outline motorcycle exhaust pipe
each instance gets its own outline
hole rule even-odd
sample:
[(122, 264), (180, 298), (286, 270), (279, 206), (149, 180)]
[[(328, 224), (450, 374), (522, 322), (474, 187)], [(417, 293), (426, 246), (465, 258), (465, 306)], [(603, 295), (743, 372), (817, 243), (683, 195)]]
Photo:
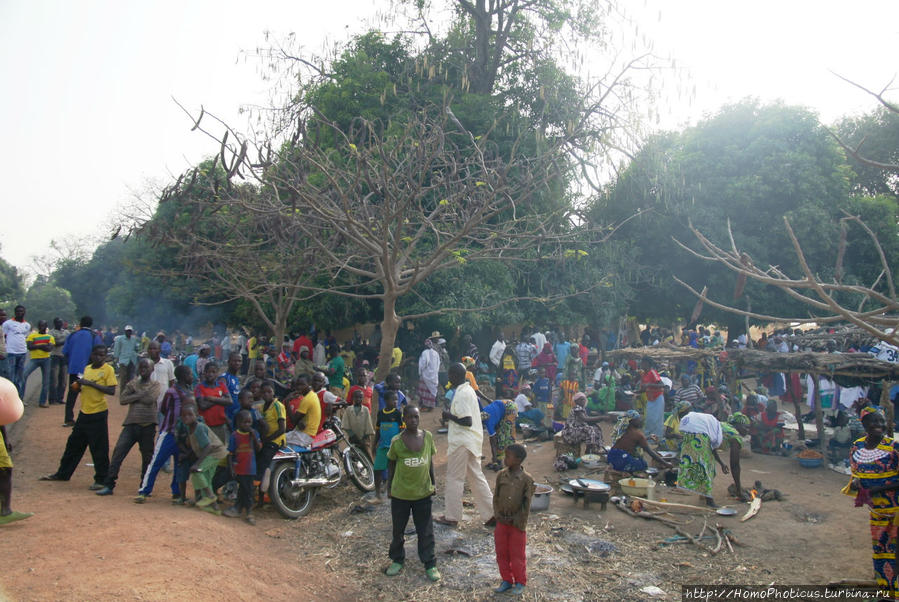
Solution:
[(329, 485), (333, 483), (333, 481), (329, 479), (323, 478), (312, 478), (310, 479), (296, 479), (291, 481), (292, 485), (296, 487), (320, 487)]

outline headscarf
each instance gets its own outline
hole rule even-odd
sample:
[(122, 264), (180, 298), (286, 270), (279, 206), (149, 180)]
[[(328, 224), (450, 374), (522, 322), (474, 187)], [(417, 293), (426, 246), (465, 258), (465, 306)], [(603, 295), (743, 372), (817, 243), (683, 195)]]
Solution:
[(576, 405), (578, 404), (578, 399), (582, 399), (586, 400), (587, 398), (586, 394), (583, 392), (577, 392), (572, 398), (572, 403)]
[(517, 413), (517, 405), (513, 402), (515, 401), (507, 400), (504, 402), (505, 414), (507, 415), (511, 413)]
[(859, 411), (859, 416), (862, 421), (867, 416), (871, 414), (880, 414), (880, 411), (870, 406), (866, 406)]
[(630, 409), (632, 410), (628, 410), (625, 414), (625, 417), (629, 420), (640, 418), (640, 414), (637, 410), (633, 409)]
[(732, 425), (746, 425), (750, 424), (750, 420), (748, 416), (738, 411), (729, 416), (728, 423)]
[(692, 403), (686, 400), (682, 400), (676, 403), (675, 408), (678, 414), (683, 413), (692, 409)]
[(472, 357), (468, 356), (465, 356), (461, 358), (461, 362), (466, 368), (470, 368), (474, 366), (475, 365), (475, 361)]

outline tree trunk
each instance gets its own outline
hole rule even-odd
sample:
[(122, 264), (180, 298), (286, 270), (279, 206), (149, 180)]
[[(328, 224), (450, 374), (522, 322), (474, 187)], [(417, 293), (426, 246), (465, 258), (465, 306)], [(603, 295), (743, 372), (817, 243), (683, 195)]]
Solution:
[(275, 319), (273, 325), (273, 342), (277, 353), (280, 353), (287, 327), (288, 312), (276, 308), (275, 313)]
[(396, 314), (395, 310), (396, 302), (396, 296), (390, 295), (385, 295), (383, 302), (384, 306), (384, 316), (381, 325), (381, 332), (382, 336), (378, 364), (375, 374), (375, 382), (380, 382), (384, 380), (390, 371), (392, 359), (392, 352), (401, 320)]

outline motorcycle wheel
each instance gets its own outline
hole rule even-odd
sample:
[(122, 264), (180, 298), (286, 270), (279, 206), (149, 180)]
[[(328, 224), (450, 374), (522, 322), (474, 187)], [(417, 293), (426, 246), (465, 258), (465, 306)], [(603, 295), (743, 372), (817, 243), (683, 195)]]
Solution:
[(366, 453), (354, 445), (350, 445), (343, 453), (344, 464), (347, 474), (356, 487), (364, 493), (374, 491), (374, 468)]
[[(277, 509), (285, 518), (294, 519), (304, 516), (311, 510), (312, 503), (317, 489), (313, 487), (297, 487), (292, 484), (294, 465), (289, 462), (282, 462), (276, 467), (271, 479), (269, 490), (270, 497)], [(301, 465), (300, 478), (308, 478), (308, 471), (305, 466)]]

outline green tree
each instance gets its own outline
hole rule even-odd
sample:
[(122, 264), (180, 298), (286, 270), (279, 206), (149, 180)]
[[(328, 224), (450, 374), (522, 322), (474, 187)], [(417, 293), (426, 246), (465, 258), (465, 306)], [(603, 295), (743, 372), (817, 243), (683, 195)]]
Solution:
[(74, 321), (76, 317), (76, 306), (72, 299), (70, 292), (65, 289), (47, 282), (40, 278), (29, 289), (25, 295), (23, 305), (26, 306), (29, 318), (34, 325), (39, 320), (44, 320), (52, 325), (52, 320), (57, 317), (70, 322)]
[(24, 290), (21, 273), (16, 268), (0, 257), (0, 306), (5, 306), (9, 304), (14, 303), (22, 299), (24, 295)]
[[(899, 170), (884, 169), (885, 165), (899, 165), (899, 113), (882, 106), (871, 112), (857, 117), (848, 117), (839, 121), (835, 128), (836, 135), (851, 150), (850, 159), (854, 171), (853, 190), (866, 195), (888, 194), (899, 198)], [(866, 156), (871, 160), (865, 161)]]
[[(632, 257), (639, 270), (631, 312), (641, 318), (688, 319), (696, 298), (671, 280), (675, 274), (698, 290), (707, 285), (711, 297), (733, 301), (739, 291), (729, 270), (709, 264), (677, 247), (675, 238), (697, 249), (699, 245), (689, 230), (689, 222), (716, 244), (730, 249), (726, 228), (729, 220), (737, 247), (756, 265), (778, 265), (787, 273), (800, 269), (782, 218), (787, 216), (808, 257), (825, 281), (836, 277), (834, 260), (840, 240), (842, 209), (882, 215), (890, 210), (882, 204), (850, 199), (852, 172), (840, 147), (809, 110), (800, 108), (747, 101), (721, 110), (717, 115), (683, 132), (662, 134), (649, 141), (611, 188), (607, 197), (593, 208), (594, 214), (615, 220), (639, 207), (648, 211), (621, 228), (622, 237), (633, 242)], [(751, 307), (754, 312), (800, 315), (809, 310), (801, 302), (786, 295), (781, 290), (750, 281), (736, 303), (742, 308)], [(845, 278), (873, 282), (880, 270), (879, 261), (872, 263), (853, 263)], [(709, 308), (702, 319), (722, 322), (739, 332), (742, 322), (732, 314)], [(882, 224), (895, 233), (896, 219)]]

